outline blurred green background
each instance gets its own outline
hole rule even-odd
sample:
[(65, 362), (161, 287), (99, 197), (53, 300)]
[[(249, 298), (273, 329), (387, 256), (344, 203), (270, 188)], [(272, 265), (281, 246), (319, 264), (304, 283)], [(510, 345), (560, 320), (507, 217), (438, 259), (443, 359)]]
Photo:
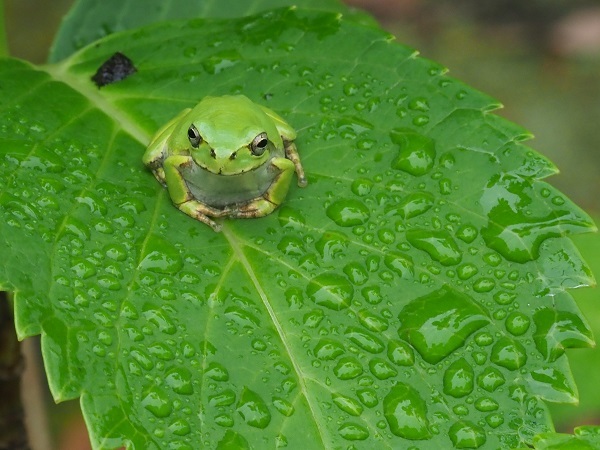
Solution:
[[(368, 10), (402, 43), (418, 49), (424, 57), (434, 60), (450, 68), (450, 75), (500, 100), (506, 107), (497, 113), (525, 127), (536, 136), (528, 145), (550, 158), (560, 169), (562, 173), (547, 180), (565, 193), (600, 222), (600, 3), (595, 0), (346, 0), (350, 4)], [(8, 39), (11, 54), (35, 63), (43, 63), (62, 17), (74, 0), (5, 0)], [(600, 424), (600, 349), (582, 350), (568, 351), (581, 397), (579, 406), (552, 405), (557, 431), (571, 432), (574, 425)], [(56, 447), (62, 450), (84, 450), (89, 446), (80, 426), (63, 426), (80, 423), (76, 401), (65, 405), (49, 407), (51, 426), (55, 433)], [(598, 289), (584, 288), (573, 293), (584, 314), (600, 340), (600, 295)], [(595, 273), (600, 278), (600, 235), (591, 234), (576, 237), (576, 242)]]

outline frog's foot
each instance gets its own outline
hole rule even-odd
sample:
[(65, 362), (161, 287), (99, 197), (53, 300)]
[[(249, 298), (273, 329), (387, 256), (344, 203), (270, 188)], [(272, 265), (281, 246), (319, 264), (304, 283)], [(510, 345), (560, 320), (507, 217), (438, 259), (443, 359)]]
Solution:
[(256, 218), (265, 216), (269, 214), (279, 206), (279, 205), (271, 201), (267, 198), (265, 198), (266, 194), (262, 197), (259, 197), (245, 204), (240, 204), (233, 208), (225, 210), (226, 215), (233, 218)]
[(222, 210), (210, 207), (195, 200), (189, 200), (175, 206), (180, 210), (189, 216), (197, 220), (210, 226), (213, 230), (217, 232), (221, 231), (222, 224), (218, 223), (211, 219), (212, 216), (216, 218), (228, 215), (226, 210)]
[(297, 148), (294, 142), (290, 141), (284, 141), (285, 150), (285, 154), (286, 158), (290, 160), (294, 165), (295, 171), (297, 175), (298, 181), (298, 186), (303, 187), (307, 186), (307, 180), (305, 175), (304, 170), (301, 164)]

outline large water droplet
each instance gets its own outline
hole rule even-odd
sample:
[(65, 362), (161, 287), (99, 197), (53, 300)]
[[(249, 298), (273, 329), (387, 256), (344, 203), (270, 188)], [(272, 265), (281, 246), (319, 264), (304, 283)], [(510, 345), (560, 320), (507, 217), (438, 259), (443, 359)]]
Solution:
[(488, 412), (497, 410), (499, 408), (499, 404), (493, 399), (489, 397), (482, 397), (478, 399), (477, 399), (474, 405), (477, 410), (484, 412)]
[(327, 338), (323, 338), (316, 344), (314, 350), (314, 354), (318, 359), (325, 360), (331, 360), (335, 359), (345, 353), (345, 350), (342, 344), (335, 340)]
[(361, 324), (370, 331), (379, 333), (384, 331), (389, 327), (388, 320), (382, 317), (377, 315), (367, 309), (363, 309), (358, 312), (358, 318)]
[(379, 353), (384, 350), (385, 347), (382, 341), (375, 335), (361, 329), (357, 327), (350, 326), (346, 328), (345, 335), (347, 337), (354, 343), (363, 349), (371, 353)]
[(474, 373), (472, 368), (464, 358), (460, 358), (451, 364), (445, 372), (443, 380), (444, 389), (444, 393), (451, 395), (458, 398), (466, 396), (472, 392), (474, 385)]
[(344, 227), (349, 227), (363, 224), (370, 218), (370, 212), (366, 205), (359, 201), (354, 199), (342, 199), (335, 202), (328, 207), (326, 211), (327, 216), (338, 225)]
[(204, 371), (204, 375), (216, 381), (229, 381), (229, 374), (226, 368), (221, 364), (217, 362), (210, 362)]
[(386, 254), (384, 261), (385, 265), (394, 272), (402, 278), (407, 279), (412, 279), (414, 276), (414, 265), (413, 261), (411, 257), (405, 254), (401, 253), (393, 253), (391, 252)]
[(263, 399), (256, 392), (252, 391), (246, 387), (244, 387), (237, 405), (237, 410), (248, 425), (258, 428), (263, 429), (267, 427), (271, 420), (271, 415), (267, 406)]
[(163, 418), (169, 416), (173, 410), (173, 406), (169, 395), (163, 390), (159, 388), (153, 388), (152, 390), (148, 391), (140, 403), (144, 407), (158, 418)]
[(215, 407), (228, 406), (234, 403), (236, 398), (235, 393), (230, 389), (226, 389), (226, 390), (208, 397), (209, 403), (210, 406)]
[(333, 394), (332, 397), (334, 404), (343, 411), (353, 416), (358, 416), (363, 412), (363, 408), (359, 402), (350, 397), (339, 394)]
[(426, 403), (416, 390), (407, 384), (403, 383), (397, 383), (390, 391), (383, 400), (383, 407), (384, 415), (392, 433), (397, 436), (407, 439), (414, 440), (421, 440), (428, 439), (431, 435), (429, 428), (429, 421), (427, 417), (427, 408)]
[(530, 325), (530, 320), (528, 316), (518, 311), (515, 311), (509, 314), (505, 320), (505, 324), (507, 331), (508, 331), (515, 336), (520, 336), (524, 334), (528, 329)]
[(357, 396), (360, 401), (366, 406), (370, 408), (377, 406), (379, 401), (375, 390), (370, 388), (365, 388), (357, 391)]
[(493, 345), (491, 353), (490, 360), (494, 363), (510, 370), (515, 370), (521, 367), (526, 363), (527, 357), (525, 349), (518, 341), (506, 337), (502, 337)]
[(346, 422), (341, 425), (338, 430), (340, 434), (344, 439), (351, 440), (364, 440), (368, 438), (369, 434), (368, 430), (364, 427), (358, 424)]
[(447, 231), (443, 230), (411, 229), (406, 232), (406, 237), (409, 243), (415, 247), (428, 253), (431, 258), (445, 266), (458, 264), (462, 259), (462, 255), (455, 241)]
[(464, 448), (475, 449), (481, 447), (486, 441), (485, 431), (480, 427), (469, 421), (464, 421), (460, 420), (451, 426), (449, 432), (449, 436), (456, 449), (457, 448)]
[(390, 137), (393, 143), (399, 146), (399, 155), (392, 161), (391, 168), (402, 170), (414, 176), (420, 176), (429, 172), (434, 164), (436, 153), (434, 141), (428, 137), (415, 133), (410, 130), (396, 129), (390, 133)]
[(272, 399), (273, 405), (279, 413), (287, 417), (289, 417), (294, 413), (295, 409), (293, 405), (285, 399), (275, 396)]
[(444, 287), (436, 291), (414, 300), (404, 307), (398, 317), (401, 322), (398, 332), (401, 337), (411, 343), (425, 361), (435, 364), (463, 345), (467, 337), (491, 321), (484, 310), (468, 296), (448, 287)]
[(395, 214), (405, 219), (409, 219), (420, 215), (426, 212), (433, 206), (434, 200), (433, 195), (427, 192), (419, 192), (410, 194), (405, 197), (396, 205), (389, 209)]
[(374, 358), (369, 361), (369, 368), (372, 374), (377, 378), (381, 380), (385, 380), (389, 378), (395, 377), (398, 373), (396, 369), (389, 363), (383, 359), (379, 358)]
[(564, 352), (564, 348), (592, 347), (594, 344), (593, 336), (589, 327), (578, 314), (565, 311), (559, 311), (549, 308), (544, 308), (537, 311), (534, 315), (534, 321), (536, 328), (533, 335), (534, 341), (537, 349), (547, 361), (552, 362), (559, 358)]
[(535, 199), (531, 182), (512, 175), (498, 176), (491, 181), (481, 201), (487, 208), (489, 221), (487, 227), (482, 230), (482, 236), (487, 246), (496, 251), (511, 261), (523, 263), (537, 259), (539, 255), (539, 249), (542, 242), (549, 238), (561, 236), (569, 232), (581, 231), (592, 227), (588, 217), (579, 213), (576, 209), (554, 210), (544, 215), (534, 215), (528, 209)]
[(414, 363), (414, 352), (412, 348), (407, 343), (394, 340), (390, 340), (388, 344), (387, 356), (394, 364), (402, 366), (412, 366)]
[(165, 384), (173, 389), (174, 392), (185, 395), (189, 395), (193, 393), (192, 380), (192, 375), (189, 369), (182, 367), (174, 368), (167, 372), (165, 379)]
[(478, 386), (485, 390), (489, 392), (494, 392), (498, 387), (502, 386), (505, 382), (505, 378), (503, 374), (497, 369), (492, 367), (487, 367), (477, 378), (477, 382)]
[(309, 298), (319, 305), (324, 306), (330, 309), (338, 311), (345, 309), (349, 306), (354, 294), (354, 289), (351, 283), (344, 277), (332, 272), (328, 272), (319, 275), (312, 279), (308, 285), (306, 291)]
[(238, 433), (231, 430), (227, 430), (224, 436), (218, 443), (215, 450), (251, 450), (250, 444), (248, 442), (243, 436)]
[(144, 247), (142, 257), (139, 268), (161, 273), (174, 274), (178, 272), (183, 266), (183, 262), (178, 250), (164, 239), (155, 235), (148, 238)]
[(338, 362), (333, 371), (336, 376), (337, 377), (342, 380), (347, 380), (352, 379), (357, 377), (363, 373), (363, 369), (361, 364), (356, 358), (352, 357), (342, 357)]

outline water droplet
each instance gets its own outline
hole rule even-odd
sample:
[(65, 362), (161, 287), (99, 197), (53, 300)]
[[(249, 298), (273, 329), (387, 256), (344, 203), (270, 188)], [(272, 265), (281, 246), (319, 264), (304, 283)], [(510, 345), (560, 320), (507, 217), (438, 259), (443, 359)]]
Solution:
[(183, 266), (183, 262), (178, 250), (163, 238), (153, 235), (148, 238), (144, 247), (142, 257), (139, 268), (149, 270), (155, 272), (169, 274), (176, 274)]
[(234, 419), (233, 418), (230, 414), (224, 413), (223, 414), (219, 414), (214, 417), (214, 423), (222, 427), (233, 427), (234, 423)]
[(516, 294), (512, 294), (504, 291), (499, 291), (494, 294), (494, 300), (500, 305), (507, 305), (514, 301), (516, 298)]
[(402, 323), (398, 331), (400, 337), (411, 343), (425, 361), (431, 364), (435, 364), (463, 345), (467, 337), (482, 327), (488, 324), (490, 320), (485, 311), (476, 302), (466, 295), (447, 287), (443, 288), (414, 300), (404, 307), (398, 317)]
[(427, 407), (426, 403), (416, 390), (407, 384), (403, 383), (397, 383), (390, 391), (383, 400), (383, 409), (385, 418), (393, 434), (400, 437), (411, 440), (419, 440), (428, 439), (431, 435), (429, 428), (429, 422), (427, 418)]
[(356, 358), (352, 357), (342, 357), (338, 362), (333, 371), (336, 376), (337, 377), (342, 380), (347, 380), (352, 379), (357, 377), (363, 373), (363, 369), (360, 363)]
[(375, 389), (365, 388), (357, 391), (357, 396), (362, 403), (366, 406), (370, 408), (376, 407), (378, 403), (378, 399)]
[(237, 64), (241, 58), (240, 53), (235, 49), (228, 49), (216, 53), (206, 58), (202, 61), (202, 65), (205, 70), (209, 73), (214, 75), (219, 73), (228, 68), (233, 66)]
[(565, 311), (559, 311), (549, 308), (544, 308), (537, 311), (533, 317), (536, 328), (533, 335), (534, 341), (537, 349), (542, 355), (546, 361), (552, 362), (559, 358), (564, 352), (564, 348), (573, 348), (592, 347), (594, 343), (592, 331), (579, 315)]
[(488, 186), (487, 190), (482, 199), (483, 203), (488, 202), (488, 226), (482, 230), (482, 236), (487, 246), (504, 256), (507, 260), (522, 263), (537, 259), (539, 255), (539, 249), (542, 242), (549, 238), (561, 236), (569, 232), (588, 230), (592, 226), (587, 216), (583, 215), (574, 209), (556, 209), (544, 216), (534, 216), (528, 209), (533, 200), (534, 193), (529, 180), (522, 180), (514, 175), (506, 175), (496, 177)]
[(478, 230), (473, 225), (464, 225), (460, 226), (456, 233), (456, 237), (467, 243), (472, 243), (476, 238), (478, 234)]
[(169, 427), (169, 430), (174, 434), (180, 436), (184, 436), (188, 435), (191, 431), (190, 425), (187, 421), (182, 419), (177, 419), (179, 420), (175, 420)]
[(459, 266), (458, 265), (457, 271), (458, 277), (462, 280), (466, 280), (477, 274), (479, 270), (478, 269), (476, 265), (471, 263), (467, 263)]
[(169, 416), (173, 410), (173, 406), (168, 394), (160, 388), (152, 388), (144, 397), (140, 403), (144, 407), (158, 418), (163, 418)]
[(372, 374), (378, 379), (383, 380), (394, 377), (398, 374), (397, 370), (386, 361), (380, 358), (374, 358), (369, 361), (369, 368)]
[(510, 370), (515, 370), (521, 367), (526, 363), (527, 357), (525, 349), (519, 342), (507, 337), (503, 337), (496, 341), (496, 342), (492, 348), (490, 360), (494, 363)]
[(528, 329), (530, 325), (530, 320), (528, 316), (518, 311), (513, 311), (515, 312), (510, 313), (505, 320), (505, 324), (507, 331), (508, 331), (515, 336), (520, 336), (524, 334)]
[(353, 199), (343, 199), (335, 202), (328, 207), (326, 211), (327, 216), (338, 225), (344, 227), (349, 227), (363, 224), (369, 220), (370, 212), (368, 208), (360, 201)]
[(343, 234), (335, 232), (326, 232), (315, 244), (315, 248), (317, 249), (324, 260), (332, 260), (336, 258), (336, 256), (345, 254), (348, 244), (348, 240)]
[(390, 133), (390, 137), (393, 143), (399, 146), (399, 154), (392, 162), (392, 168), (404, 171), (415, 176), (420, 176), (429, 172), (435, 163), (436, 152), (433, 140), (425, 136), (413, 132), (400, 129), (395, 129)]
[(495, 287), (496, 285), (495, 281), (491, 278), (482, 278), (475, 280), (473, 283), (473, 290), (476, 292), (480, 293), (484, 293), (492, 291)]
[(462, 259), (462, 254), (454, 240), (447, 231), (443, 230), (412, 229), (406, 232), (406, 237), (409, 243), (415, 247), (428, 253), (431, 258), (445, 266), (458, 264)]
[(380, 303), (384, 299), (380, 291), (380, 286), (369, 286), (365, 287), (361, 290), (361, 294), (368, 303), (375, 305)]
[(414, 265), (413, 261), (411, 257), (405, 254), (401, 253), (390, 253), (385, 254), (384, 261), (385, 265), (394, 272), (402, 278), (407, 279), (413, 279), (414, 275)]
[(363, 285), (368, 279), (368, 274), (364, 266), (357, 262), (351, 262), (345, 266), (343, 270), (346, 275), (351, 282), (356, 285)]
[(278, 412), (287, 417), (289, 417), (294, 414), (295, 409), (293, 405), (286, 400), (282, 398), (274, 396), (272, 400), (273, 405)]
[(335, 359), (345, 353), (345, 350), (342, 344), (335, 340), (327, 338), (323, 338), (316, 344), (313, 352), (316, 357), (321, 360), (331, 360)]
[(304, 226), (305, 222), (304, 216), (297, 210), (287, 205), (282, 205), (278, 210), (278, 220), (281, 227), (286, 228), (298, 229)]
[(179, 394), (188, 395), (193, 393), (192, 379), (192, 375), (190, 371), (186, 368), (180, 367), (182, 368), (174, 368), (167, 372), (165, 379), (165, 384), (173, 389), (173, 391)]
[(124, 245), (120, 244), (110, 244), (104, 247), (104, 251), (107, 257), (114, 260), (119, 261), (123, 261), (127, 259), (128, 252)]
[(371, 353), (379, 353), (383, 351), (385, 347), (382, 341), (375, 335), (361, 329), (357, 327), (350, 326), (345, 329), (345, 335), (348, 339), (363, 349)]
[(493, 399), (489, 397), (481, 397), (476, 400), (476, 401), (474, 405), (477, 410), (484, 412), (488, 412), (497, 410), (499, 407), (498, 403)]
[(227, 430), (224, 436), (218, 443), (215, 450), (251, 450), (251, 447), (247, 440), (243, 436), (238, 433), (231, 430)]
[(502, 386), (505, 382), (505, 378), (503, 374), (497, 369), (492, 367), (488, 367), (478, 376), (477, 380), (478, 386), (485, 390), (489, 392), (494, 392), (498, 387)]
[(307, 294), (309, 298), (319, 305), (338, 311), (345, 309), (349, 306), (354, 294), (354, 289), (351, 283), (344, 277), (332, 272), (327, 272), (317, 276), (311, 280), (307, 287)]
[(404, 366), (412, 366), (414, 363), (414, 352), (412, 348), (407, 343), (395, 340), (389, 340), (388, 346), (387, 355), (391, 362), (397, 365)]
[(371, 191), (373, 186), (373, 182), (367, 179), (363, 178), (359, 178), (352, 182), (351, 190), (355, 195), (360, 196), (364, 196), (368, 195)]
[(416, 217), (428, 211), (434, 205), (434, 198), (432, 194), (425, 192), (419, 192), (410, 194), (405, 197), (396, 205), (389, 210), (393, 212), (393, 215), (397, 215), (405, 219)]
[(260, 326), (260, 322), (258, 318), (252, 314), (239, 307), (235, 306), (231, 306), (225, 309), (225, 314), (228, 318), (232, 320), (240, 326), (244, 328), (256, 328)]
[(226, 389), (226, 390), (208, 397), (210, 407), (219, 407), (232, 405), (235, 401), (236, 397), (235, 393), (230, 389)]
[(464, 397), (472, 392), (474, 385), (474, 373), (472, 368), (464, 358), (460, 358), (451, 364), (445, 372), (443, 377), (444, 393), (451, 395), (457, 398)]
[(240, 396), (240, 399), (237, 405), (237, 410), (247, 424), (254, 427), (262, 429), (267, 427), (271, 420), (271, 415), (266, 404), (260, 396), (256, 392), (252, 391), (246, 387), (244, 387)]
[(338, 430), (340, 434), (344, 439), (351, 440), (364, 440), (369, 437), (369, 433), (367, 429), (362, 426), (358, 424), (352, 423), (343, 423)]
[(359, 402), (349, 397), (345, 396), (341, 394), (333, 394), (332, 397), (334, 404), (343, 411), (353, 416), (358, 416), (362, 413), (363, 409)]
[(322, 310), (314, 310), (305, 314), (303, 318), (303, 322), (306, 327), (311, 328), (316, 328), (320, 324), (324, 317), (324, 314)]
[(284, 255), (291, 256), (301, 256), (306, 253), (303, 242), (295, 236), (291, 236), (287, 235), (282, 238), (277, 247)]
[(504, 419), (501, 413), (494, 413), (485, 417), (485, 420), (488, 425), (492, 428), (496, 428), (503, 424), (504, 423)]
[(217, 362), (210, 362), (203, 373), (208, 377), (216, 381), (229, 381), (229, 374), (225, 367), (221, 364)]
[(486, 435), (484, 430), (480, 427), (469, 421), (461, 420), (451, 426), (449, 432), (449, 437), (456, 448), (469, 448), (473, 449), (481, 447), (486, 441)]
[(375, 332), (383, 332), (389, 327), (388, 320), (375, 314), (366, 309), (361, 309), (358, 314), (358, 318), (361, 324), (362, 325), (369, 330)]

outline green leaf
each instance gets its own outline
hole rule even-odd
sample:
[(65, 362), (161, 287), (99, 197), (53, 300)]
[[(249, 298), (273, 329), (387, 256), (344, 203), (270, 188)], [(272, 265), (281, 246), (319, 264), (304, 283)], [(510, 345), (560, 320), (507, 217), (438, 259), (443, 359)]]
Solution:
[(574, 429), (574, 435), (551, 433), (546, 433), (536, 437), (534, 440), (534, 448), (537, 450), (594, 450), (600, 448), (600, 427), (596, 426), (581, 426)]
[[(187, 19), (196, 17), (215, 18), (229, 18), (255, 14), (275, 7), (292, 6), (298, 2), (287, 0), (255, 0), (251, 2), (247, 0), (169, 0), (149, 0), (139, 1), (105, 0), (101, 2), (94, 0), (79, 0), (65, 18), (51, 49), (49, 57), (49, 62), (57, 62), (67, 57), (77, 50), (92, 42), (115, 32), (131, 29), (156, 22), (174, 19)], [(342, 5), (338, 0), (303, 0), (302, 7), (334, 12), (343, 12), (361, 22), (374, 23), (372, 19), (365, 14)]]
[[(592, 346), (591, 332), (566, 289), (592, 283), (591, 273), (566, 235), (595, 228), (587, 215), (540, 178), (556, 172), (551, 163), (521, 143), (529, 133), (489, 112), (499, 104), (444, 74), (446, 70), (394, 42), (389, 35), (329, 13), (283, 8), (236, 20), (196, 20), (162, 23), (108, 36), (57, 65), (39, 68), (9, 58), (0, 63), (0, 233), (4, 250), (0, 270), (1, 287), (15, 292), (16, 327), (20, 338), (42, 333), (42, 348), (52, 394), (57, 401), (79, 397), (95, 448), (113, 448), (126, 443), (131, 448), (339, 448), (513, 448), (533, 443), (535, 434), (553, 431), (544, 400), (574, 402), (578, 398), (563, 348)], [(178, 212), (140, 159), (152, 134), (174, 115), (207, 95), (241, 93), (277, 111), (298, 130), (297, 143), (310, 185), (303, 189), (292, 187), (283, 206), (266, 218), (225, 221), (222, 234)], [(90, 79), (100, 65), (119, 50), (131, 58), (138, 71), (124, 80), (98, 89)]]

